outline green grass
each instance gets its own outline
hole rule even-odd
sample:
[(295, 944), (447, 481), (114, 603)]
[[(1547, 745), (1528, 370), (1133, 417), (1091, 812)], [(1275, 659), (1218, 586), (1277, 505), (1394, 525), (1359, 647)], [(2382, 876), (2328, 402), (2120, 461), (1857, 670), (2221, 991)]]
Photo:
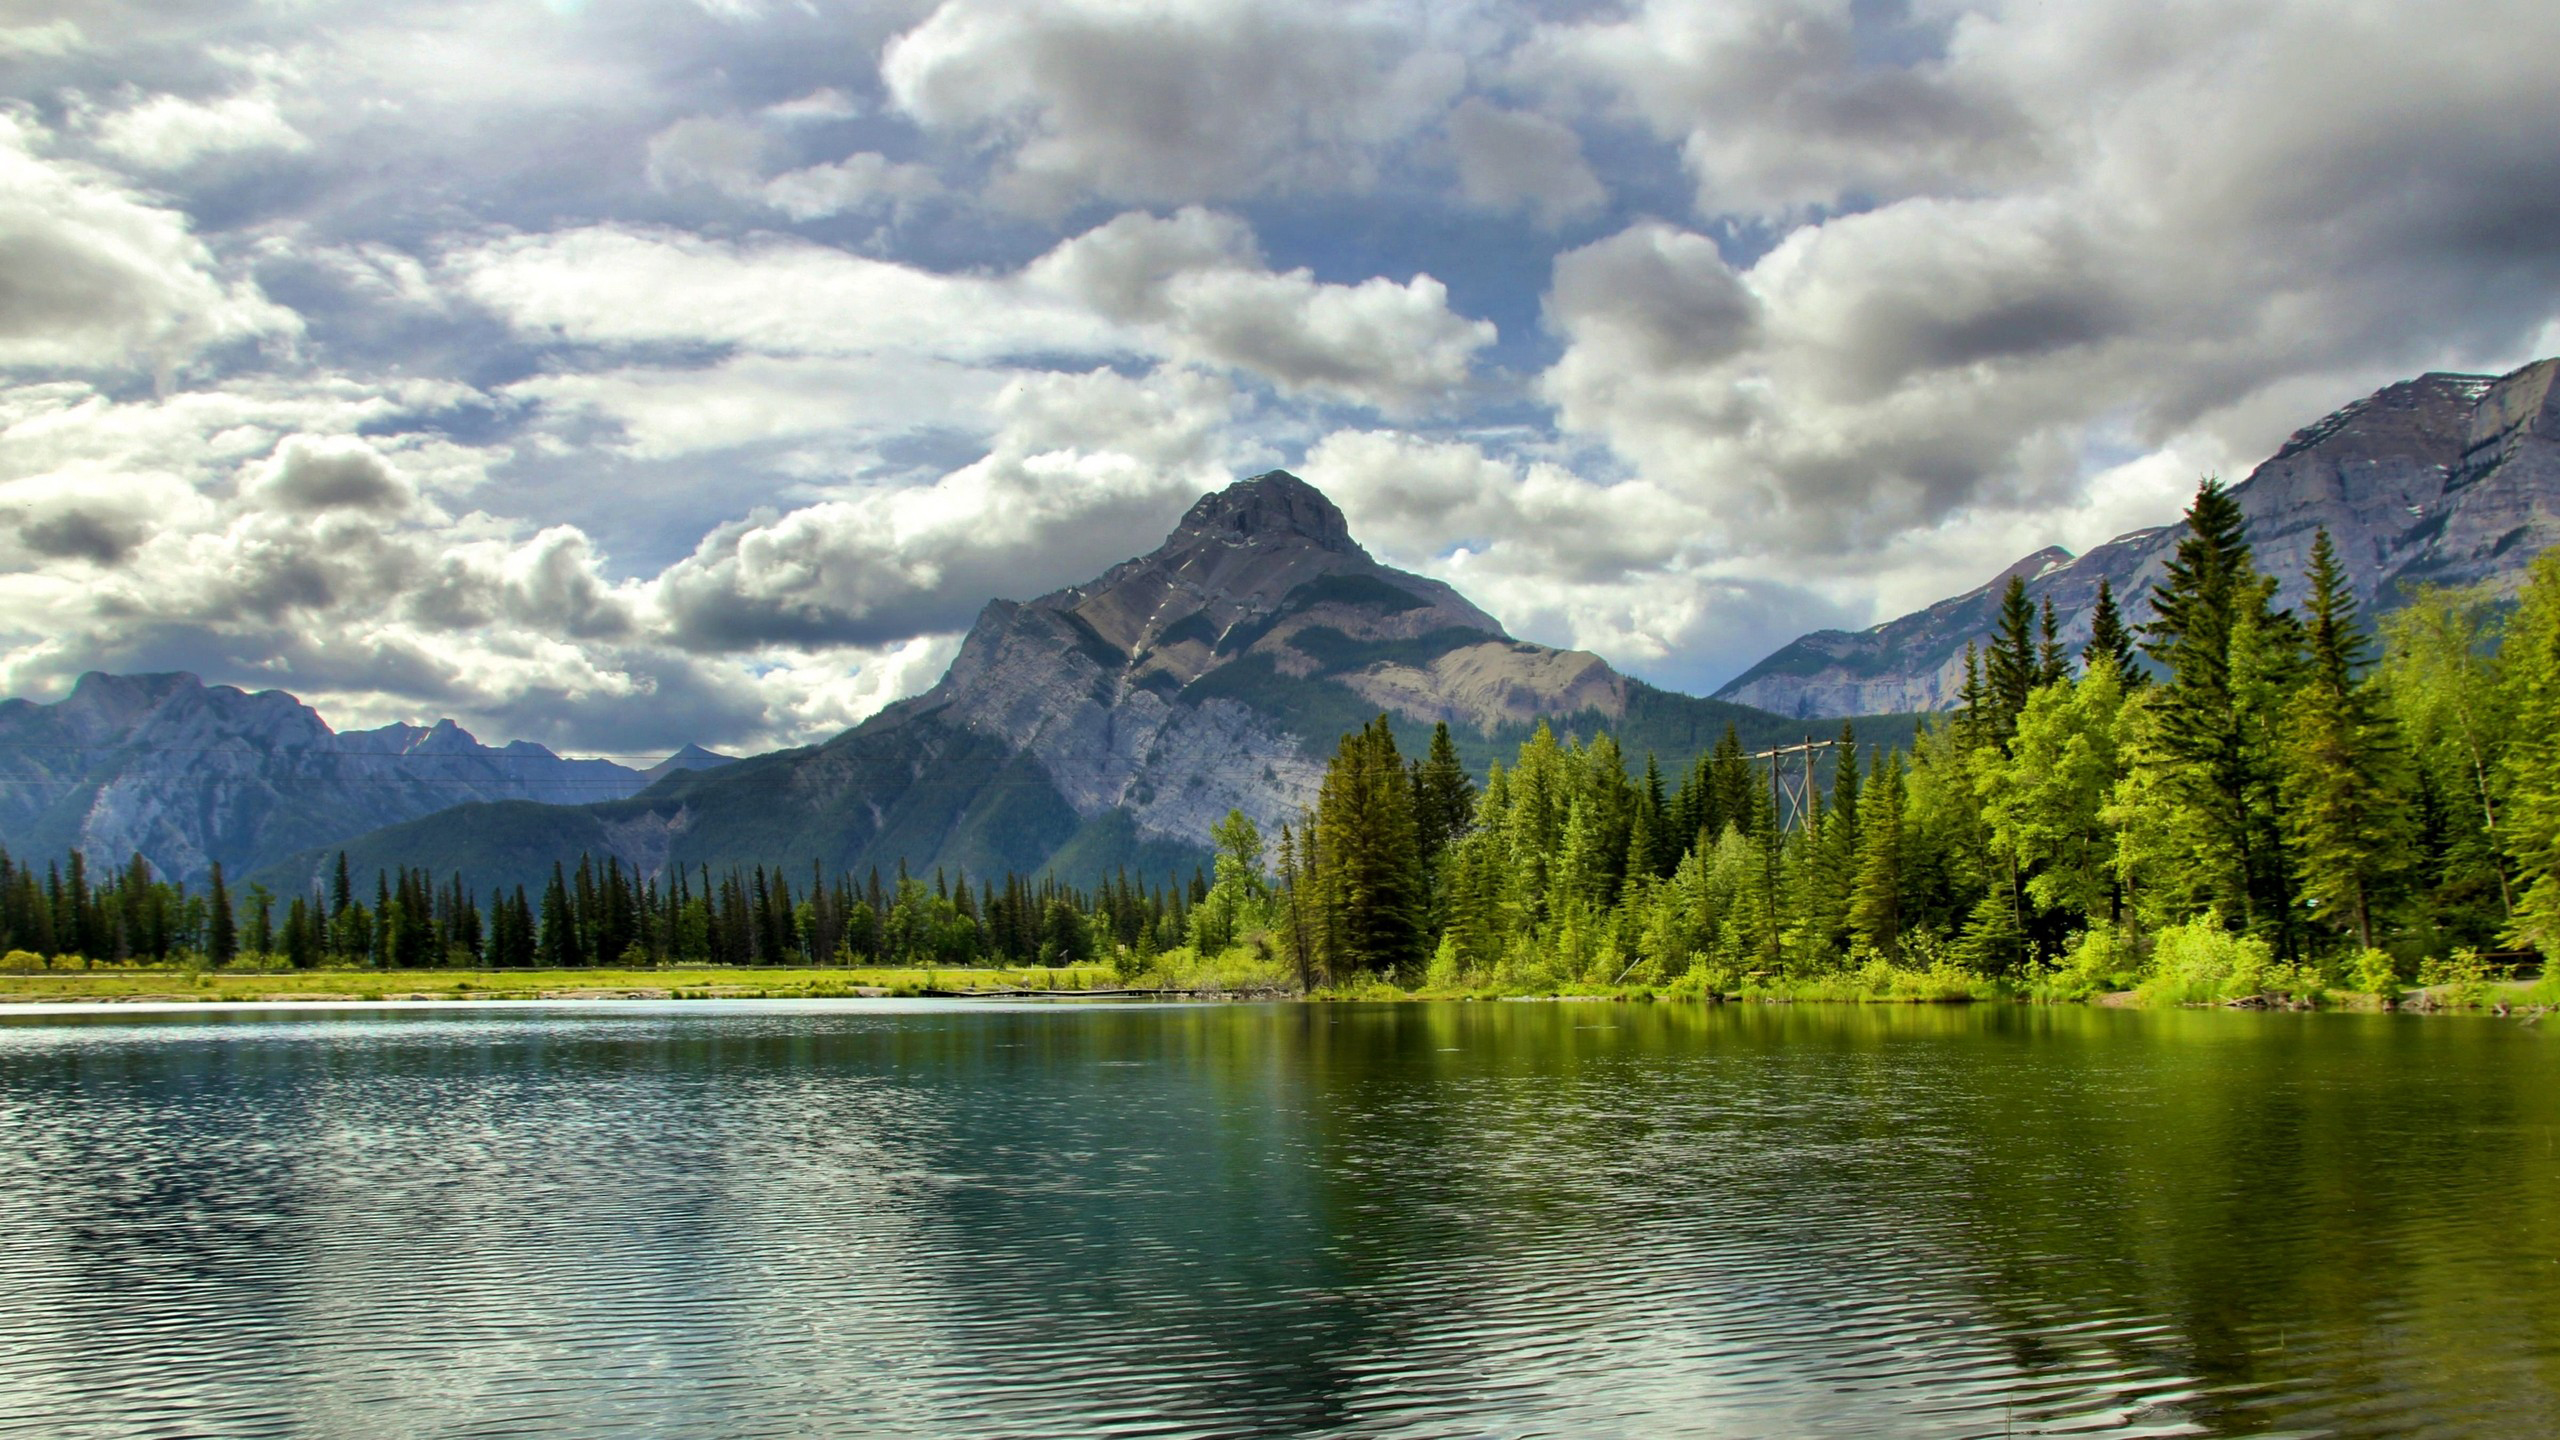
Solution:
[(405, 999), (449, 1000), (636, 997), (647, 998), (828, 998), (869, 994), (910, 995), (935, 990), (1041, 989), (1071, 993), (1120, 984), (1109, 967), (998, 969), (705, 967), (663, 969), (314, 971), (218, 970), (180, 967), (108, 969), (0, 974), (0, 1002)]

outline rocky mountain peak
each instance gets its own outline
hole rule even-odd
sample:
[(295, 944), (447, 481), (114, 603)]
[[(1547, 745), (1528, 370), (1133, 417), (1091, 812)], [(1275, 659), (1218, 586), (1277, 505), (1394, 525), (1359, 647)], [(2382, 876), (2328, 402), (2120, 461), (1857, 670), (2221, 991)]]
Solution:
[(1351, 536), (1347, 520), (1337, 506), (1315, 486), (1284, 470), (1273, 470), (1237, 482), (1222, 490), (1203, 496), (1186, 514), (1167, 544), (1168, 549), (1205, 539), (1248, 545), (1303, 542), (1324, 550), (1350, 554), (1366, 554)]
[[(2384, 387), (2300, 429), (2230, 492), (2246, 517), (2257, 565), (2280, 581), (2279, 604), (2300, 603), (2316, 536), (2328, 531), (2360, 601), (2369, 611), (2391, 608), (2416, 584), (2487, 584), (2512, 594), (2527, 559), (2560, 539), (2560, 361), (2545, 359), (2502, 377), (2434, 372)], [(2067, 649), (2086, 639), (2097, 581), (2107, 580), (2130, 619), (2140, 621), (2182, 531), (2172, 516), (2166, 525), (2128, 533), (2074, 560), (2053, 549), (2028, 557), (1987, 585), (1862, 632), (1818, 631), (1797, 639), (1719, 690), (1718, 697), (1791, 714), (1823, 716), (1941, 708), (1963, 683), (1963, 647), (1989, 633), (2008, 574), (2021, 574), (2031, 599), (2053, 601)]]

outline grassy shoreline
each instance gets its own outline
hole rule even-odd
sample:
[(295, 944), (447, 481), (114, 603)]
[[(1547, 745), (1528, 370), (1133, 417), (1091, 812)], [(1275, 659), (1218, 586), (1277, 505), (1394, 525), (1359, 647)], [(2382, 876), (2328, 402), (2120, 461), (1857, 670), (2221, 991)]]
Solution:
[[(221, 1003), (660, 999), (831, 999), (980, 994), (1024, 998), (1131, 997), (1133, 992), (1262, 999), (1293, 998), (1297, 992), (1275, 975), (1222, 968), (1215, 973), (1190, 973), (1192, 966), (1128, 977), (1104, 965), (1065, 968), (726, 967), (612, 968), (569, 970), (292, 970), (125, 967), (0, 972), (0, 1009), (86, 1003)], [(1850, 974), (1821, 980), (1755, 980), (1713, 994), (1697, 986), (1587, 985), (1535, 990), (1427, 985), (1409, 990), (1371, 979), (1319, 989), (1308, 1000), (1597, 1000), (1636, 1002), (1928, 1004), (2033, 1003), (2173, 1008), (2178, 1003), (2128, 990), (2062, 994), (1969, 976), (1901, 976), (1887, 986)], [(2400, 1008), (2425, 1011), (2539, 1011), (2560, 1007), (2560, 983), (2544, 980), (2410, 988), (2399, 998)], [(2332, 990), (2307, 1003), (2276, 1001), (2285, 1008), (2380, 1009), (2377, 995)]]

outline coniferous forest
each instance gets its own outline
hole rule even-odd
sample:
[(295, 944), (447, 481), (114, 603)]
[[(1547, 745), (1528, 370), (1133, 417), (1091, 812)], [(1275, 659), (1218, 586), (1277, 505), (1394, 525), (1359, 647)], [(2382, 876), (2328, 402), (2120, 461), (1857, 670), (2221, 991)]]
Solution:
[(1910, 749), (1861, 747), (1849, 728), (1816, 754), (1754, 758), (1732, 734), (1673, 777), (1651, 755), (1636, 765), (1609, 734), (1560, 738), (1544, 726), (1478, 784), (1442, 725), (1422, 757), (1403, 756), (1385, 716), (1342, 738), (1311, 809), (1270, 837), (1239, 814), (1216, 827), (1214, 875), (1106, 878), (1089, 890), (1042, 878), (701, 871), (644, 877), (610, 857), (561, 863), (541, 891), (480, 895), (422, 871), (335, 876), (308, 896), (169, 885), (139, 859), (95, 877), (77, 852), (37, 869), (0, 853), (0, 947), (19, 965), (58, 959), (400, 969), (700, 965), (1109, 966), (1125, 977), (1315, 990), (1361, 986), (1526, 992), (1631, 986), (1703, 995), (1761, 991), (1925, 997), (2008, 992), (2065, 997), (2136, 986), (2168, 999), (2291, 997), (2471, 979), (2550, 942), (2560, 915), (2560, 551), (2538, 558), (2517, 601), (2430, 589), (2368, 626), (2326, 533), (2318, 537), (2302, 609), (2279, 609), (2229, 494), (2207, 480), (2188, 509), (2182, 540), (2138, 627), (2102, 584), (2089, 643), (2071, 655), (2013, 579), (1994, 632), (1969, 656), (1961, 704), (1922, 729)]

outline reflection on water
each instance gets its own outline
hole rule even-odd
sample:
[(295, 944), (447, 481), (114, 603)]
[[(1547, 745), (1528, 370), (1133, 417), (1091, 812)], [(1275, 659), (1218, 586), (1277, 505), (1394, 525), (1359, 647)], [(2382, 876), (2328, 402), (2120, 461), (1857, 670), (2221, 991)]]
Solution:
[(0, 1024), (0, 1435), (1459, 1435), (2548, 1434), (2560, 1432), (2560, 1052), (2538, 1030), (2482, 1019), (1971, 1009), (1541, 1005), (968, 1008), (898, 1003), (13, 1017)]

